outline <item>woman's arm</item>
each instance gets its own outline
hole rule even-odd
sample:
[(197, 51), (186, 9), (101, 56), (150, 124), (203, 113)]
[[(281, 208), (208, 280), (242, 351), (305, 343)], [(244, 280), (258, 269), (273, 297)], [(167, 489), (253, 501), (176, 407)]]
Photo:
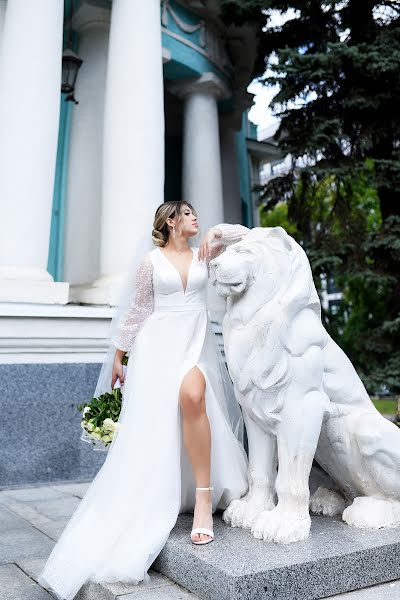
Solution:
[(233, 224), (221, 223), (210, 229), (204, 237), (199, 248), (199, 259), (209, 261), (216, 257), (224, 251), (227, 246), (240, 241), (249, 233), (250, 229), (240, 224)]
[(114, 359), (112, 381), (112, 389), (118, 377), (122, 385), (124, 382), (122, 363), (123, 357), (130, 349), (134, 339), (147, 318), (153, 311), (154, 306), (153, 283), (153, 267), (152, 262), (148, 254), (141, 261), (136, 272), (135, 289), (130, 303), (127, 310), (122, 316), (118, 325), (118, 330), (111, 339), (112, 344), (117, 348)]

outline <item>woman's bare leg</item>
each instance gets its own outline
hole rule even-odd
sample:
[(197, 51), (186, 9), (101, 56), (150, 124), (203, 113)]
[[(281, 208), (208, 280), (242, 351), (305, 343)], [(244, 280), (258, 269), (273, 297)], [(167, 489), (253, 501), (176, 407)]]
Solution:
[[(183, 378), (180, 391), (180, 404), (183, 421), (183, 431), (184, 441), (191, 463), (197, 487), (210, 487), (210, 481), (211, 431), (205, 405), (205, 394), (206, 382), (203, 374), (198, 367), (193, 367)], [(196, 502), (194, 514), (193, 527), (204, 527), (212, 529), (212, 512), (211, 493), (207, 490), (196, 490)], [(210, 538), (205, 534), (193, 534), (193, 541), (200, 541)]]

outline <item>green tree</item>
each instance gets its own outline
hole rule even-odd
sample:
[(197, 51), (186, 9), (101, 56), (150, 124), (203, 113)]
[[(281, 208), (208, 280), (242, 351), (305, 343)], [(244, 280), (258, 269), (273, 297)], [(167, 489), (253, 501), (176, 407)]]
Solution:
[[(330, 325), (332, 334), (347, 352), (370, 390), (381, 384), (389, 384), (394, 391), (400, 390), (400, 130), (400, 122), (397, 101), (400, 91), (400, 1), (351, 0), (318, 2), (314, 0), (285, 1), (279, 0), (224, 0), (224, 18), (235, 23), (252, 22), (258, 30), (259, 52), (254, 73), (266, 84), (279, 86), (271, 107), (280, 118), (280, 126), (275, 136), (284, 154), (291, 154), (293, 167), (287, 174), (270, 181), (263, 191), (262, 212), (274, 214), (284, 201), (287, 205), (286, 222), (295, 226), (295, 236), (307, 251), (315, 276), (323, 273), (336, 279), (344, 291), (344, 309)], [(279, 27), (268, 27), (271, 11), (288, 12), (290, 18)]]

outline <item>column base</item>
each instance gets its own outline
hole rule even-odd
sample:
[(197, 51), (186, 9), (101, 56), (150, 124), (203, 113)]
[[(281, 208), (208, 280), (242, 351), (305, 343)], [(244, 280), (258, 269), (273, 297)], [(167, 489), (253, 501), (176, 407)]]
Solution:
[(69, 302), (87, 305), (97, 305), (116, 306), (119, 302), (119, 291), (120, 289), (118, 285), (104, 285), (96, 287), (94, 285), (86, 284), (80, 285), (70, 285)]
[(0, 285), (0, 302), (12, 302), (50, 304), (60, 304), (64, 305), (68, 303), (69, 299), (69, 283), (65, 282), (42, 281), (38, 281), (15, 279), (2, 279)]

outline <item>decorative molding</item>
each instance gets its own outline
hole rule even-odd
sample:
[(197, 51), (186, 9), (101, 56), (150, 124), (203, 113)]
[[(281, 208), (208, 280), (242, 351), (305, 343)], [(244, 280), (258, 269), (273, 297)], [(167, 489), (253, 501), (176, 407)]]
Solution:
[(230, 77), (233, 70), (231, 65), (225, 61), (226, 64), (229, 64), (229, 69), (228, 69), (216, 61), (215, 57), (211, 56), (208, 52), (199, 46), (195, 44), (183, 36), (171, 31), (164, 27), (161, 27), (162, 33), (170, 37), (191, 48), (203, 56), (212, 63), (220, 70)]
[(167, 28), (169, 21), (169, 13), (173, 19), (178, 27), (185, 33), (193, 33), (200, 30), (200, 43), (203, 48), (206, 44), (205, 35), (205, 24), (204, 20), (200, 20), (197, 24), (193, 25), (189, 23), (184, 22), (174, 10), (171, 5), (170, 0), (162, 0), (162, 14), (161, 21), (163, 26)]
[(190, 47), (198, 52), (207, 58), (209, 58), (208, 53), (202, 48), (193, 42), (192, 42), (183, 36), (171, 31), (165, 27), (163, 25), (161, 28), (162, 33), (163, 33), (176, 40)]
[[(225, 46), (225, 41), (221, 37), (221, 33), (211, 24), (202, 19), (195, 25), (184, 22), (175, 11), (171, 5), (170, 0), (162, 0), (162, 12), (161, 16), (162, 32), (165, 34), (195, 50), (214, 64), (222, 71), (231, 76), (233, 71), (233, 67), (229, 59)], [(182, 32), (191, 34), (200, 30), (200, 45), (188, 39), (183, 35), (181, 35), (168, 29), (170, 15), (176, 24)]]
[(6, 303), (0, 306), (0, 364), (46, 363), (85, 363), (102, 362), (108, 347), (108, 337), (109, 325), (114, 310), (109, 307), (95, 307), (74, 305), (58, 306), (31, 305), (24, 303)]

